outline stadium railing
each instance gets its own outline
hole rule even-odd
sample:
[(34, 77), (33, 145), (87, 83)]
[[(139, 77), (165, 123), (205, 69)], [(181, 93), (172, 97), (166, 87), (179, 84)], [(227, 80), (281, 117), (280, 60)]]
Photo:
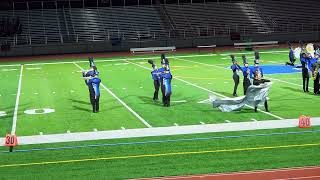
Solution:
[(142, 53), (149, 53), (164, 52), (172, 52), (176, 51), (176, 47), (175, 46), (171, 46), (169, 47), (155, 47), (139, 48), (130, 48), (130, 52), (133, 54)]
[(197, 47), (199, 54), (200, 52), (200, 50), (203, 49), (212, 49), (212, 51), (215, 51), (216, 45), (198, 45)]
[(234, 48), (240, 49), (251, 48), (269, 47), (275, 47), (279, 46), (278, 43), (278, 41), (266, 41), (262, 42), (250, 42), (238, 43), (234, 43)]

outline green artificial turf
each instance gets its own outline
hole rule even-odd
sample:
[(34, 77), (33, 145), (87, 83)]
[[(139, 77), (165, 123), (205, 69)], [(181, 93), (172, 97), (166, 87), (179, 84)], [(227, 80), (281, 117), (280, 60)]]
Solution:
[[(236, 52), (219, 52), (215, 54), (184, 54), (168, 55), (173, 76), (172, 84), (173, 91), (171, 107), (166, 109), (160, 102), (152, 102), (153, 90), (153, 84), (150, 73), (150, 66), (145, 58), (153, 58), (159, 66), (160, 58), (156, 55), (147, 55), (131, 57), (97, 58), (96, 63), (99, 70), (102, 83), (153, 127), (200, 124), (200, 122), (209, 123), (223, 123), (227, 120), (235, 122), (258, 120), (258, 121), (278, 119), (262, 112), (255, 113), (249, 107), (237, 112), (223, 113), (208, 104), (197, 103), (206, 99), (214, 92), (231, 98), (233, 87), (232, 73), (230, 69), (229, 53), (235, 53), (239, 62), (242, 56)], [(80, 69), (74, 63), (56, 64), (36, 64), (42, 62), (24, 62), (24, 67), (16, 130), (17, 136), (75, 132), (84, 132), (121, 129), (146, 128), (143, 123), (114, 97), (101, 86), (101, 112), (93, 115), (89, 101), (89, 94), (85, 84), (81, 77)], [(319, 165), (319, 146), (306, 147), (284, 148), (264, 150), (227, 152), (199, 154), (107, 160), (31, 166), (0, 168), (0, 179), (55, 179), (56, 177), (68, 179), (86, 179), (91, 178), (116, 179), (208, 173), (315, 165)], [(320, 143), (318, 133), (305, 133), (288, 135), (251, 137), (219, 140), (189, 141), (167, 143), (71, 149), (67, 150), (38, 151), (0, 154), (0, 165), (7, 164), (79, 159), (179, 152), (244, 148), (312, 143)], [(270, 78), (273, 83), (270, 93), (269, 105), (272, 114), (285, 118), (297, 119), (302, 114), (320, 118), (320, 112), (317, 106), (320, 102), (320, 98), (309, 93), (302, 93), (300, 73), (264, 75), (266, 79)], [(0, 110), (8, 114), (0, 117), (0, 132), (3, 136), (11, 131), (13, 114), (18, 86), (20, 65), (14, 66), (1, 66), (5, 64), (13, 64), (18, 62), (0, 63)], [(107, 143), (127, 142), (232, 135), (294, 131), (301, 131), (302, 129), (293, 128), (289, 129), (281, 129), (237, 132), (219, 133), (126, 139), (20, 146), (16, 149), (24, 149)], [(262, 64), (284, 64), (288, 59), (288, 52), (261, 53)], [(55, 113), (33, 115), (25, 114), (24, 110), (50, 108), (54, 109)], [(76, 63), (85, 69), (89, 67), (86, 59), (74, 59), (70, 58), (62, 61), (85, 61)], [(249, 62), (253, 61), (253, 52), (240, 51), (247, 54)], [(243, 95), (242, 78), (237, 93)], [(311, 78), (309, 91), (312, 91), (313, 83)], [(0, 146), (0, 150), (8, 149)], [(277, 51), (285, 49), (272, 49)], [(318, 126), (312, 129), (318, 130)]]
[[(210, 133), (195, 135), (186, 135), (159, 137), (140, 138), (113, 140), (105, 140), (90, 142), (86, 142), (68, 143), (68, 146), (77, 145), (75, 146), (83, 145), (107, 143), (123, 143), (118, 145), (98, 147), (85, 147), (74, 149), (33, 151), (29, 152), (1, 153), (0, 168), (1, 177), (19, 179), (41, 179), (45, 178), (54, 179), (58, 176), (61, 178), (76, 179), (101, 178), (112, 179), (119, 179), (181, 175), (239, 171), (289, 167), (310, 166), (319, 165), (319, 149), (320, 145), (305, 147), (305, 144), (320, 144), (319, 127), (307, 129), (314, 132), (299, 134), (274, 134), (271, 136), (265, 136), (271, 133), (296, 132), (307, 130), (296, 128), (252, 131), (244, 132)], [(10, 167), (1, 167), (1, 165), (8, 164), (21, 164), (48, 162), (54, 162), (57, 161), (65, 161), (55, 164), (33, 165)], [(30, 145), (17, 148), (26, 150), (34, 148), (55, 147), (61, 147), (66, 145), (61, 143), (49, 145)], [(125, 157), (121, 159), (98, 160), (68, 163), (67, 160), (81, 160), (86, 159), (106, 158)], [(188, 152), (202, 152), (198, 154), (157, 155), (157, 154)], [(274, 147), (274, 149), (245, 150), (245, 148), (260, 148), (262, 147)], [(138, 155), (156, 155), (155, 157), (140, 157), (136, 158), (132, 157), (124, 158), (127, 156), (135, 156)], [(202, 151), (211, 151), (214, 150), (230, 150), (230, 152), (211, 152), (205, 153)], [(302, 147), (288, 147), (278, 148), (275, 146), (285, 146), (288, 145), (302, 145)], [(266, 134), (262, 136), (245, 137), (244, 135), (253, 135), (257, 133)], [(149, 143), (129, 144), (122, 144), (130, 142), (145, 142), (149, 140)], [(176, 142), (166, 142), (158, 143), (162, 140), (181, 140)], [(222, 139), (202, 139), (200, 138), (226, 137)], [(237, 136), (239, 135), (244, 137), (233, 138), (225, 136)], [(197, 140), (187, 141), (184, 139), (197, 138)], [(238, 151), (234, 149), (243, 149)]]
[[(297, 118), (302, 114), (314, 117), (320, 116), (317, 106), (309, 106), (313, 103), (318, 105), (320, 98), (301, 92), (300, 73), (296, 73), (280, 75), (274, 74), (264, 76), (272, 79), (273, 83), (270, 93), (269, 107), (273, 116), (263, 113), (254, 113), (252, 109), (246, 108), (239, 112), (224, 113), (212, 108), (209, 104), (202, 104), (197, 102), (208, 99), (209, 95), (216, 93), (223, 96), (231, 97), (233, 86), (232, 73), (229, 68), (230, 64), (229, 53), (221, 52), (216, 54), (187, 54), (169, 55), (172, 72), (175, 79), (172, 80), (172, 87), (173, 91), (171, 107), (167, 108), (162, 107), (161, 101), (156, 102), (152, 101), (153, 91), (153, 84), (150, 73), (150, 66), (145, 58), (153, 58), (159, 66), (159, 57), (154, 55), (147, 56), (104, 58), (97, 58), (96, 63), (99, 69), (102, 82), (108, 88), (134, 111), (153, 127), (158, 127), (178, 125), (191, 125), (203, 123), (223, 123), (227, 120), (233, 122), (257, 120), (267, 120), (276, 119), (278, 115), (283, 118)], [(101, 86), (101, 112), (97, 114), (91, 113), (87, 87), (81, 78), (80, 69), (74, 63), (54, 64), (39, 64), (39, 62), (25, 62), (22, 80), (21, 92), (17, 122), (17, 136), (26, 135), (51, 134), (71, 132), (87, 132), (95, 130), (114, 130), (124, 128), (142, 128), (147, 127), (139, 119), (127, 109), (115, 98)], [(8, 108), (7, 116), (1, 118), (7, 123), (2, 126), (1, 131), (3, 135), (11, 129), (10, 121), (15, 105), (16, 96), (14, 95), (17, 90), (20, 65), (11, 67), (6, 66), (0, 67), (0, 71), (8, 77), (3, 79), (3, 83), (9, 86), (1, 86), (8, 89), (2, 97), (8, 99), (3, 101), (2, 108)], [(287, 52), (272, 51), (261, 53), (262, 64), (283, 64), (287, 59)], [(54, 113), (38, 115), (29, 115), (24, 113), (24, 110), (50, 108), (55, 109)], [(89, 65), (85, 59), (68, 59), (64, 61), (74, 61), (84, 69)], [(253, 52), (241, 51), (247, 55), (249, 61), (253, 61)], [(237, 90), (239, 95), (243, 94), (242, 82)], [(241, 54), (234, 52), (239, 61)], [(16, 69), (16, 71), (2, 71), (6, 69)]]

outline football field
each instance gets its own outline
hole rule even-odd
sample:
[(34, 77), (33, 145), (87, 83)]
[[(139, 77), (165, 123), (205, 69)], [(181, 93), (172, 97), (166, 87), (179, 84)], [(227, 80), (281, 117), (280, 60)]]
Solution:
[[(301, 72), (284, 65), (288, 55), (286, 51), (269, 52), (271, 53), (262, 53), (262, 66), (265, 72), (265, 78), (270, 79), (273, 83), (269, 97), (270, 113), (266, 113), (263, 107), (259, 113), (255, 113), (252, 108), (246, 107), (243, 111), (224, 113), (212, 108), (210, 104), (200, 103), (208, 99), (210, 94), (220, 97), (231, 97), (233, 86), (232, 73), (229, 68), (230, 64), (228, 53), (220, 54), (169, 56), (170, 64), (173, 76), (172, 86), (173, 91), (171, 108), (162, 107), (161, 102), (153, 102), (153, 83), (150, 73), (151, 68), (146, 59), (154, 59), (160, 67), (160, 61), (158, 56), (144, 57), (134, 57), (106, 59), (95, 59), (102, 81), (101, 92), (101, 113), (91, 113), (88, 90), (81, 76), (81, 70), (89, 68), (86, 61), (46, 63), (36, 62), (22, 65), (0, 67), (1, 79), (1, 104), (1, 111), (7, 115), (2, 116), (2, 124), (1, 135), (10, 132), (13, 123), (11, 119), (16, 118), (16, 132), (17, 136), (48, 134), (57, 134), (71, 132), (82, 132), (153, 127), (162, 127), (184, 125), (209, 124), (258, 120), (295, 119), (303, 114), (318, 118), (320, 114), (317, 107), (310, 104), (320, 104), (320, 98), (302, 92), (301, 81)], [(239, 95), (243, 95), (242, 80), (237, 91)], [(248, 52), (249, 62), (253, 61), (252, 53)], [(310, 78), (310, 91), (312, 92), (313, 83)], [(241, 54), (236, 55), (241, 65)], [(17, 109), (17, 114), (13, 115), (14, 109)], [(18, 84), (21, 75), (21, 85)], [(20, 87), (20, 94), (16, 93)], [(20, 102), (15, 103), (18, 97)]]
[[(18, 136), (34, 136), (88, 132), (166, 127), (171, 127), (195, 125), (224, 124), (242, 122), (252, 122), (272, 120), (298, 119), (300, 115), (307, 115), (313, 118), (320, 117), (319, 105), (320, 101), (320, 96), (313, 96), (313, 79), (310, 78), (309, 89), (310, 93), (304, 93), (302, 89), (301, 69), (283, 65), (288, 59), (288, 51), (284, 49), (260, 50), (261, 65), (265, 73), (264, 78), (273, 81), (269, 96), (269, 112), (265, 112), (262, 106), (257, 113), (250, 107), (246, 107), (240, 111), (225, 113), (204, 102), (213, 95), (219, 98), (232, 97), (233, 86), (230, 54), (235, 54), (240, 65), (242, 65), (241, 55), (246, 54), (251, 66), (255, 54), (251, 51), (240, 51), (228, 52), (167, 54), (173, 76), (172, 85), (171, 107), (163, 107), (161, 101), (152, 101), (154, 88), (151, 76), (151, 65), (147, 63), (147, 59), (153, 59), (160, 67), (160, 55), (148, 55), (106, 58), (95, 58), (102, 82), (101, 86), (100, 113), (92, 113), (88, 89), (82, 77), (81, 70), (89, 68), (87, 59), (72, 59), (44, 61), (4, 62), (0, 64), (0, 123), (0, 134), (4, 137), (6, 133), (14, 133)], [(311, 149), (306, 148), (311, 158), (304, 164), (301, 157), (301, 163), (289, 165), (294, 159), (290, 156), (300, 151), (291, 147), (292, 152), (282, 152), (287, 161), (270, 166), (264, 166), (264, 160), (258, 163), (257, 168), (266, 168), (285, 167), (305, 165), (317, 165), (316, 161), (319, 154), (319, 140), (318, 135), (310, 132), (305, 135), (305, 139), (297, 135), (275, 137), (251, 138), (250, 142), (245, 140), (222, 141), (220, 145), (204, 143), (200, 145), (196, 143), (189, 145), (185, 142), (159, 150), (158, 145), (150, 145), (149, 153), (163, 153), (180, 151), (207, 150), (213, 147), (220, 149), (251, 147), (257, 145), (261, 147), (273, 147), (285, 144), (294, 147), (298, 144), (316, 143)], [(142, 177), (151, 177), (163, 175), (175, 175), (212, 172), (208, 166), (220, 166), (209, 161), (209, 165), (201, 163), (196, 165), (207, 167), (199, 171), (195, 169), (190, 172), (186, 169), (173, 172), (168, 169), (158, 175), (155, 171)], [(125, 178), (136, 178), (140, 177), (138, 172), (128, 172), (127, 176), (116, 174), (116, 167), (121, 166), (123, 172), (127, 171), (126, 166), (122, 166), (120, 160), (117, 160), (118, 165), (111, 168), (110, 177)], [(236, 132), (237, 135), (246, 134), (303, 131), (297, 128), (249, 132)], [(230, 168), (219, 169), (213, 172), (222, 172), (255, 169), (249, 165), (245, 168), (236, 168), (229, 164)], [(129, 154), (121, 147), (110, 151), (115, 156)], [(13, 156), (13, 162), (24, 163), (32, 161), (32, 159), (19, 160), (19, 154)], [(238, 89), (238, 95), (243, 96), (242, 75), (240, 75), (240, 83)], [(144, 153), (146, 152), (131, 144), (132, 152)], [(88, 151), (81, 150), (79, 156), (89, 158)], [(97, 148), (93, 154), (98, 157), (105, 155)], [(189, 134), (190, 138), (206, 137), (204, 133), (199, 135)], [(50, 161), (57, 159), (49, 158), (51, 154), (45, 154), (46, 158), (38, 159)], [(237, 163), (242, 164), (246, 158), (243, 153)], [(56, 158), (60, 160), (72, 159), (72, 155)], [(43, 145), (47, 147), (59, 147), (67, 144)], [(264, 159), (259, 152), (251, 158)], [(137, 162), (131, 158), (129, 164), (133, 165)], [(152, 161), (144, 162), (145, 167), (149, 166)], [(26, 170), (29, 178), (43, 176), (33, 176)], [(224, 152), (222, 157), (230, 157)], [(103, 143), (115, 142), (114, 139)], [(181, 156), (177, 161), (184, 161)], [(159, 136), (151, 140), (159, 140)], [(4, 164), (10, 164), (8, 159)], [(318, 126), (311, 129), (318, 130)], [(100, 162), (93, 162), (98, 166)], [(183, 135), (175, 138), (184, 138)], [(162, 161), (159, 155), (159, 163)], [(233, 134), (229, 131), (228, 136)], [(129, 142), (134, 140), (125, 140)]]

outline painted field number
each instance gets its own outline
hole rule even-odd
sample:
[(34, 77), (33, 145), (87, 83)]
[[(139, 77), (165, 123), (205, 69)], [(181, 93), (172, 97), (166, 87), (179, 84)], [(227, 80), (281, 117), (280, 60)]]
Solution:
[(311, 119), (310, 116), (303, 116), (303, 115), (299, 117), (299, 128), (310, 128), (311, 126), (311, 121), (310, 123)]
[(13, 135), (7, 134), (5, 138), (5, 146), (12, 147), (17, 146), (17, 144), (18, 144), (16, 135)]
[(0, 111), (0, 117), (3, 117), (7, 115), (8, 114), (4, 111)]
[(55, 112), (55, 110), (50, 108), (42, 108), (40, 109), (33, 109), (25, 110), (24, 113), (27, 114), (46, 114)]

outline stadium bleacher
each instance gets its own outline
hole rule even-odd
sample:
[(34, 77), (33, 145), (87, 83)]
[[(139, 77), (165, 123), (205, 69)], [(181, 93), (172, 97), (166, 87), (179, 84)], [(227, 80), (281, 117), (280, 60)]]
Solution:
[(103, 41), (118, 38), (126, 40), (134, 40), (157, 39), (173, 37), (222, 36), (227, 36), (234, 32), (240, 33), (242, 35), (260, 33), (273, 33), (293, 31), (313, 31), (318, 30), (318, 24), (320, 21), (320, 17), (314, 16), (310, 19), (303, 13), (291, 10), (292, 6), (300, 8), (302, 12), (306, 12), (316, 15), (320, 2), (307, 0), (305, 4), (311, 4), (314, 6), (301, 6), (299, 1), (275, 1), (271, 5), (266, 1), (221, 2), (173, 4), (156, 4), (152, 5), (101, 7), (79, 8), (37, 9), (27, 10), (1, 11), (0, 16), (5, 17), (10, 17), (15, 16), (20, 17), (23, 27), (22, 33), (15, 37), (11, 37), (5, 38), (14, 44), (41, 44), (96, 41)]

